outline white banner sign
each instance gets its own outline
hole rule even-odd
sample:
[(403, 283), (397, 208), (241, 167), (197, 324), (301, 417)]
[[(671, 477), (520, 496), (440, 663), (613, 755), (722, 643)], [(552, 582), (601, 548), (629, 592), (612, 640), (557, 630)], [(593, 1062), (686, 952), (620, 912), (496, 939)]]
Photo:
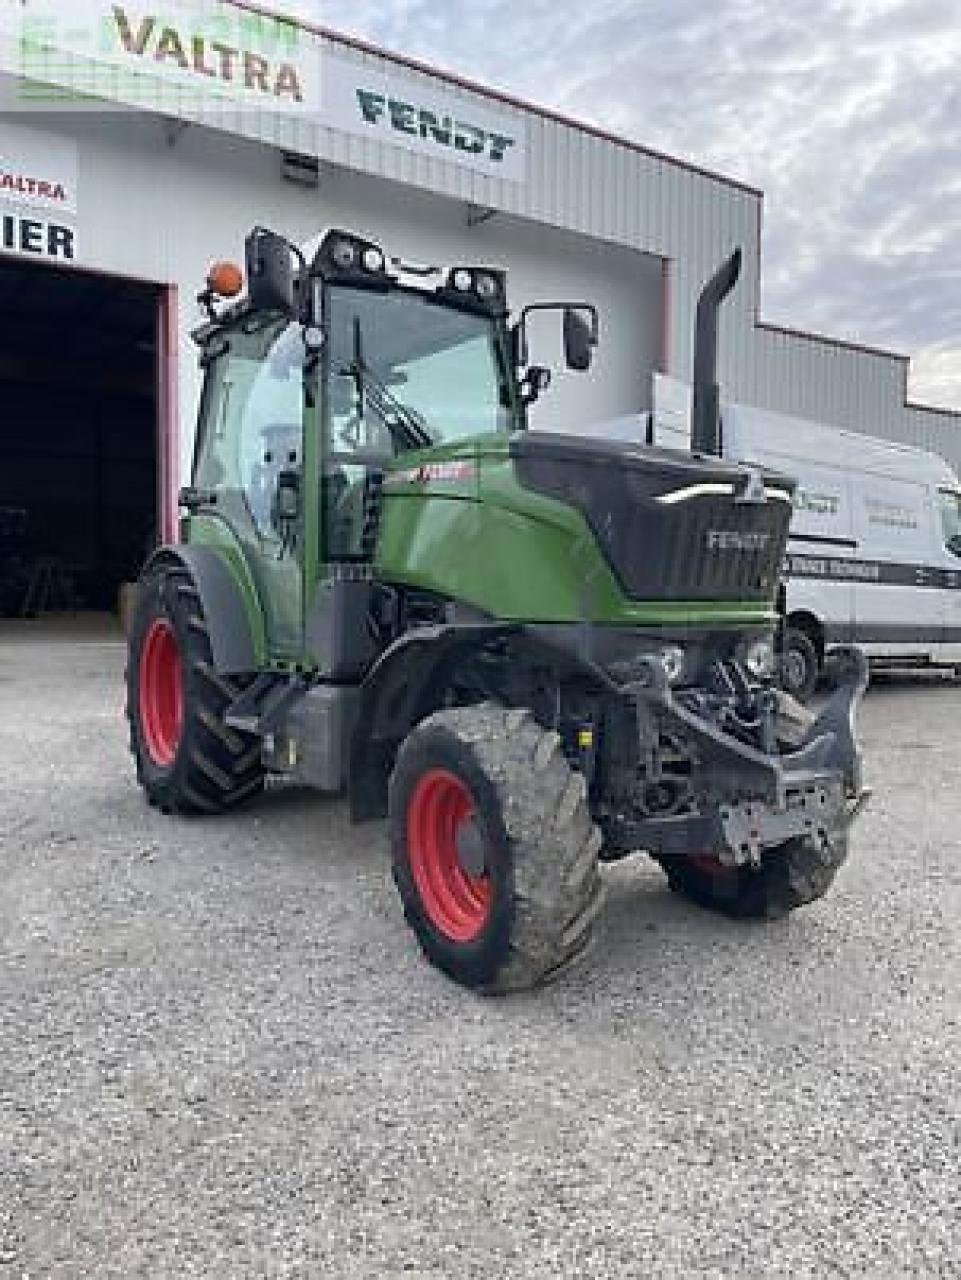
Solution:
[(51, 262), (70, 264), (77, 259), (77, 235), (75, 227), (59, 221), (25, 213), (19, 214), (5, 211), (0, 206), (0, 253), (10, 253), (26, 257), (41, 258)]
[(0, 204), (27, 205), (69, 216), (77, 213), (78, 153), (76, 144), (70, 140), (38, 130), (23, 128), (0, 120)]
[(45, 131), (21, 127), (0, 119), (0, 252), (66, 264), (73, 263), (78, 256), (75, 220), (78, 209), (78, 147), (72, 140)]
[(382, 73), (372, 68), (328, 56), (323, 65), (323, 121), (327, 125), (359, 137), (368, 137), (437, 159), (444, 159), (471, 170), (518, 183), (526, 180), (527, 148), (523, 122), (518, 117), (495, 111), (459, 96), (446, 86), (420, 82), (399, 72)]
[[(58, 87), (57, 102), (91, 107), (81, 96), (87, 94), (112, 102), (132, 95), (140, 102), (148, 85), (158, 109), (193, 103), (203, 107), (252, 107), (289, 113), (316, 113), (320, 100), (320, 45), (311, 35), (296, 25), (213, 0), (163, 0), (155, 4), (134, 0), (112, 3), (102, 0), (0, 0), (0, 31), (7, 39), (7, 63), (13, 50), (17, 65), (11, 68), (35, 86), (23, 95), (42, 104), (44, 83)], [(132, 75), (126, 86), (117, 79), (116, 70)]]

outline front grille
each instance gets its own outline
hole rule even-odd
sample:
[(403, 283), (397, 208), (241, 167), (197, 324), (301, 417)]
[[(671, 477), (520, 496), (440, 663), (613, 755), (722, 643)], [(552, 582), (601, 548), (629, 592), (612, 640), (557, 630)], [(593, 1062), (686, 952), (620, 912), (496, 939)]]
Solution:
[[(792, 506), (786, 501), (747, 502), (735, 500), (748, 487), (750, 472), (717, 459), (701, 459), (638, 446), (529, 433), (512, 441), (512, 452), (521, 484), (581, 510), (626, 595), (643, 600), (700, 600), (762, 602), (773, 598), (783, 559)], [(720, 494), (701, 488), (712, 484), (733, 488), (733, 494)], [(789, 480), (767, 477), (785, 492), (793, 488)], [(676, 494), (689, 495), (671, 503), (662, 500)]]

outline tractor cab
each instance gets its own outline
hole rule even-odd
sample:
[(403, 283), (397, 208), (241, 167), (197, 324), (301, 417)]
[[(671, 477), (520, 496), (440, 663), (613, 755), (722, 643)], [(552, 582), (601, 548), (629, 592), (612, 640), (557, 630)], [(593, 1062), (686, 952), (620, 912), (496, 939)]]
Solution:
[[(242, 274), (223, 265), (213, 270), (202, 298), (209, 320), (197, 333), (205, 374), (191, 487), (182, 494), (190, 541), (235, 539), (264, 610), (266, 655), (282, 662), (313, 657), (303, 630), (320, 583), (334, 567), (371, 565), (375, 559), (379, 498), (385, 475), (403, 457), (443, 466), (482, 439), (505, 438), (525, 426), (527, 408), (549, 383), (548, 370), (528, 363), (525, 309), (515, 327), (509, 329), (505, 273), (497, 269), (460, 266), (449, 269), (414, 267), (387, 258), (381, 247), (341, 231), (328, 232), (309, 263), (299, 250), (271, 232), (258, 229), (247, 240), (247, 296), (239, 301)], [(566, 355), (570, 367), (587, 369), (597, 337), (597, 313), (591, 305), (552, 304), (562, 312)]]

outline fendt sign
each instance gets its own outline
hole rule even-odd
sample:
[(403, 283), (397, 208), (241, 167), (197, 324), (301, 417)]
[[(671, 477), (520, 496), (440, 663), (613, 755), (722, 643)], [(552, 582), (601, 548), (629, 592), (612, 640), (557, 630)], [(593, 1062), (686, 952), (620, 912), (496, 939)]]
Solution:
[(366, 123), (376, 126), (382, 121), (388, 123), (395, 132), (434, 143), (445, 148), (451, 148), (468, 156), (482, 156), (490, 160), (492, 164), (502, 164), (509, 149), (515, 146), (515, 138), (505, 133), (493, 132), (448, 113), (440, 114), (437, 109), (420, 106), (364, 88), (358, 88), (356, 92), (361, 114)]
[(417, 80), (400, 72), (380, 73), (343, 59), (327, 57), (322, 65), (323, 115), (326, 124), (355, 136), (370, 138), (509, 181), (522, 182), (526, 179), (526, 137), (521, 119), (494, 110), (450, 88)]

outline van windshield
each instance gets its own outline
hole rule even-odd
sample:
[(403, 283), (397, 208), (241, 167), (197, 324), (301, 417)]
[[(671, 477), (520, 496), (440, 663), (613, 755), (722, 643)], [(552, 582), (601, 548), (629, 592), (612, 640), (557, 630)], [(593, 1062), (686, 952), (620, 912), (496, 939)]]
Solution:
[(940, 490), (938, 496), (939, 506), (941, 515), (945, 545), (953, 554), (961, 556), (961, 492), (949, 490)]

